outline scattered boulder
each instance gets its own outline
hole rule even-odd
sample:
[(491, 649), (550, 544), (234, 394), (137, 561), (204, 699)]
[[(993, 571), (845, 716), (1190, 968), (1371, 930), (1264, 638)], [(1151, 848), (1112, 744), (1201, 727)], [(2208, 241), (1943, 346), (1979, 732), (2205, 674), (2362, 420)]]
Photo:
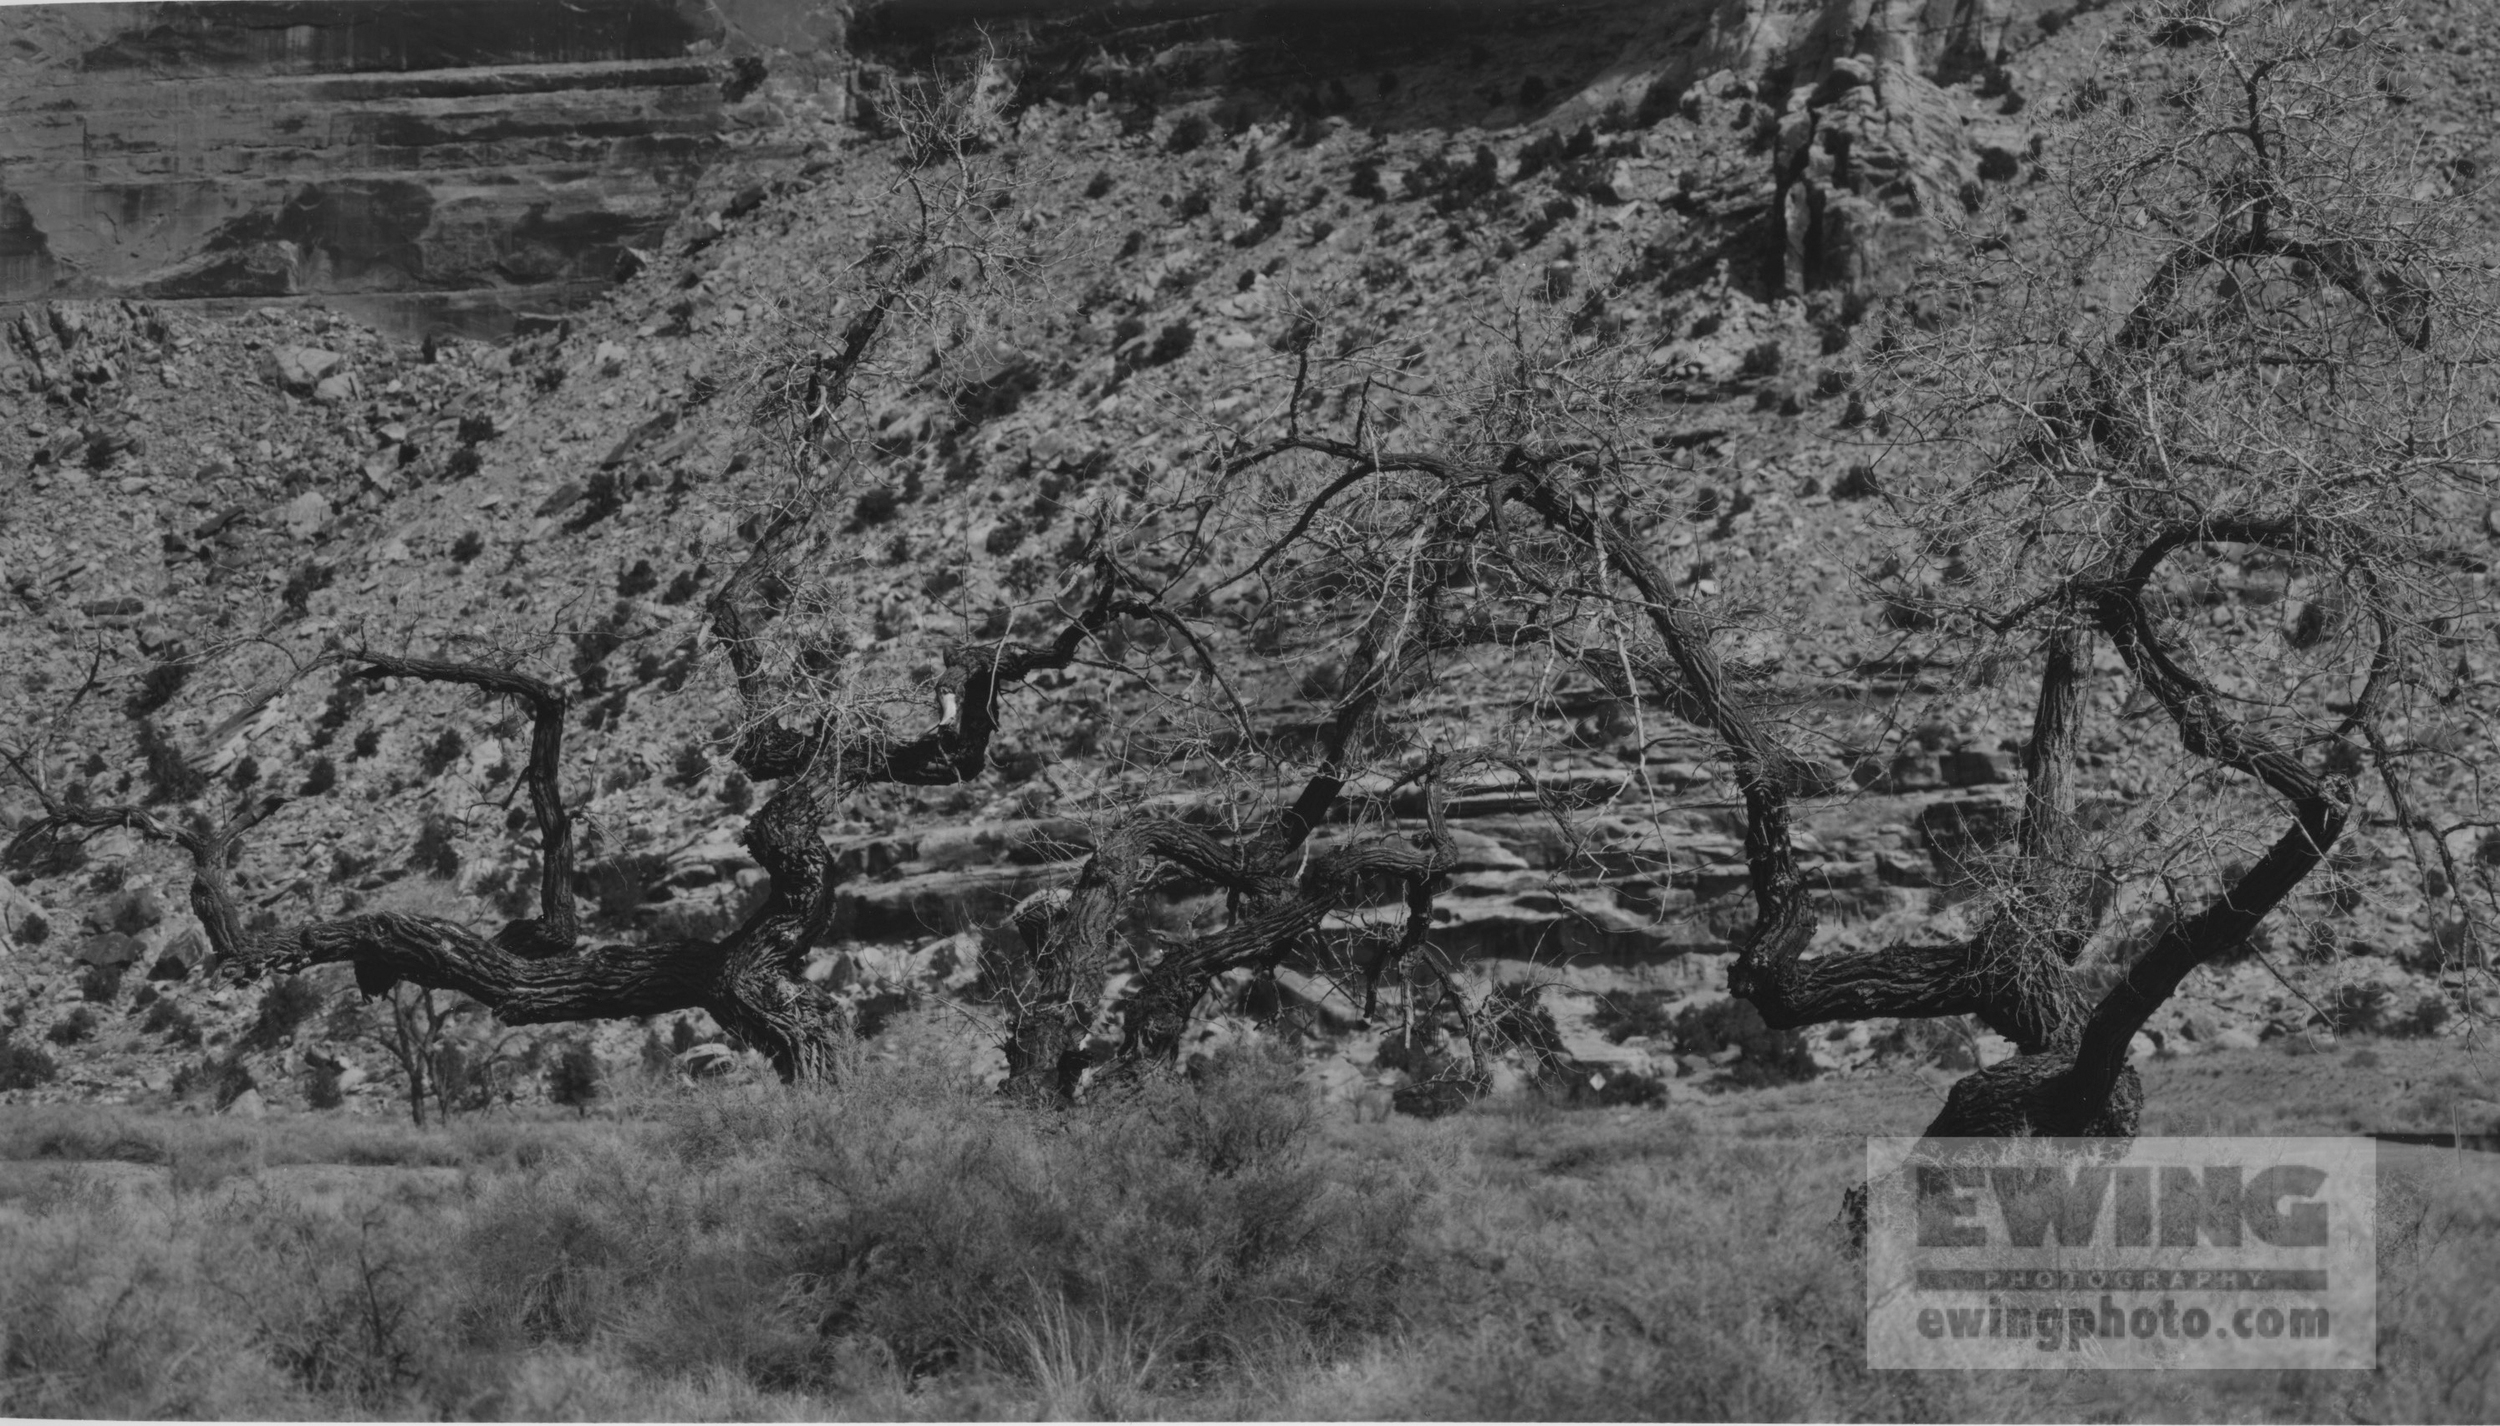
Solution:
[(227, 1116), (245, 1119), (260, 1119), (268, 1117), (268, 1107), (257, 1088), (248, 1088), (234, 1098), (221, 1112)]
[(206, 948), (198, 929), (186, 929), (168, 944), (148, 971), (146, 977), (151, 982), (179, 981), (185, 979), (206, 960)]
[(1953, 102), (1908, 64), (1852, 57), (1839, 59), (1800, 109), (1778, 124), (1778, 201), (1787, 231), (1788, 282), (1798, 291), (1831, 290), (1858, 304), (1895, 291), (1941, 230), (1938, 221), (1956, 199), (1971, 165)]
[(133, 936), (117, 931), (106, 931), (90, 937), (83, 942), (76, 953), (76, 960), (89, 966), (119, 968), (136, 963), (144, 954), (144, 945)]
[(50, 937), (51, 919), (34, 900), (5, 878), (0, 878), (0, 957), (15, 949), (37, 947)]
[(312, 395), (327, 380), (342, 373), (344, 359), (339, 353), (311, 346), (285, 346), (272, 353), (273, 374), (282, 388), (296, 395)]
[(2212, 1042), (2218, 1049), (2235, 1050), (2251, 1050), (2259, 1048), (2260, 1040), (2256, 1034), (2243, 1028), (2233, 1027), (2220, 1030), (2212, 1036)]

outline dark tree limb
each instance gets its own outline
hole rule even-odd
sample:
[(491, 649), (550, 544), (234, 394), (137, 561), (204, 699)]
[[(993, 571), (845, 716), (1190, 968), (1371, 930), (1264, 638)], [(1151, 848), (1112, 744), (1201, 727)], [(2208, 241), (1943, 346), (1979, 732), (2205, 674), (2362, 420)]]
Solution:
[[(349, 964), (366, 994), (381, 994), (400, 981), (467, 994), (509, 1025), (644, 1016), (700, 1007), (744, 1043), (765, 1051), (785, 1079), (830, 1076), (848, 1021), (842, 1006), (801, 976), (809, 953), (827, 927), (832, 907), (832, 867), (820, 827), (839, 793), (872, 780), (944, 785), (979, 776), (999, 724), (1002, 689), (1038, 670), (1067, 666), (1085, 640), (1113, 616), (1148, 612), (1144, 603), (1105, 591), (1046, 646), (1007, 641), (958, 644), (948, 650), (941, 684), (954, 700), (955, 719), (915, 738), (897, 739), (876, 728), (839, 734), (828, 721), (800, 733), (760, 716), (737, 751), (742, 768), (784, 784), (749, 820), (744, 839), (771, 879), (765, 903), (725, 940), (581, 946), (573, 913), (570, 823), (559, 786), (564, 695), (549, 684), (514, 671), (360, 651), (344, 656), (365, 674), (460, 684), (526, 702), (536, 718), (528, 781), (544, 835), (541, 918), (516, 922), (491, 938), (444, 919), (379, 912), (258, 931), (245, 930), (228, 877), (237, 837), (279, 807), (277, 798), (253, 805), (221, 826), (182, 825), (143, 807), (69, 807), (31, 781), (47, 812), (16, 840), (118, 826), (185, 849), (193, 862), (191, 898), (223, 973), (246, 979), (331, 964)], [(715, 622), (750, 710), (769, 711), (779, 691), (764, 668), (760, 640), (784, 596), (770, 587), (802, 521), (776, 521), (714, 604)]]
[(496, 943), (524, 957), (553, 957), (571, 951), (579, 935), (574, 895), (574, 847), (570, 816), (560, 789), (563, 730), (570, 704), (566, 693), (547, 682), (513, 670), (481, 665), (407, 658), (359, 648), (348, 656), (366, 677), (392, 676), (475, 687), (494, 695), (515, 698), (530, 709), (533, 720), (531, 749), (524, 775), (541, 838), (540, 916), (510, 921), (494, 938)]
[(2148, 544), (2124, 575), (2100, 587), (2093, 607), (2096, 625), (2171, 720), (2186, 750), (2246, 775), (2281, 796), (2292, 807), (2293, 823), (2249, 870), (2228, 882), (2198, 913), (2175, 922), (2125, 970), (2083, 1023), (2072, 1052), (2020, 1055), (1962, 1080), (1927, 1133), (1936, 1138), (2017, 1133), (2059, 1136), (2132, 1133), (2142, 1090), (2128, 1059), (2133, 1038), (2192, 972), (2244, 940), (2324, 859), (2346, 826), (2352, 798), (2348, 778), (2314, 774), (2293, 755), (2227, 714), (2224, 696), (2183, 664), (2159, 639), (2143, 597), (2147, 581), (2169, 554), (2201, 537), (2300, 549), (2307, 537), (2295, 522), (2231, 521), (2165, 531)]

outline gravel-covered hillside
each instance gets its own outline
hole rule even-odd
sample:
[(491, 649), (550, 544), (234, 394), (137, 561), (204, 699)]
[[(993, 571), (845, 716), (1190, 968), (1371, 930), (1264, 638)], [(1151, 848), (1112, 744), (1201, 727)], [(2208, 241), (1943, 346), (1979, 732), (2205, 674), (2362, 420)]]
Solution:
[[(2020, 189), (2056, 158), (2043, 125), (2085, 73), (2108, 16), (2022, 6), (1976, 34), (1923, 30), (1881, 5), (1564, 5), (1438, 25), (1076, 14), (1002, 34), (996, 130), (1053, 261), (968, 337), (918, 332), (876, 372), (856, 461), (835, 474), (816, 558), (832, 603), (820, 630), (847, 678), (922, 698), (945, 639), (1046, 628), (1069, 552), (1102, 526), (1178, 528), (1221, 451), (1299, 420), (1429, 442), (1526, 349), (1566, 354), (1613, 385), (1619, 439), (1645, 451), (1685, 517), (1645, 533), (1735, 623), (1750, 675), (1795, 706), (1827, 784), (1799, 839), (1833, 945), (1949, 933), (1968, 913), (1964, 862), (2011, 827), (2029, 694), (1932, 657), (1886, 592), (1885, 460), (1858, 392), (1864, 316), (1967, 190)], [(897, 139), (879, 119), (915, 66), (965, 54), (966, 31), (862, 22), (854, 119), (791, 116), (713, 168), (689, 211), (609, 297), (502, 343), (393, 341), (312, 308), (212, 317), (125, 304), (53, 304), (17, 314), (0, 349), (0, 736), (59, 797), (172, 804), (270, 788), (293, 801), (250, 839), (237, 881), (256, 914), (295, 919), (370, 906), (463, 910), (485, 924), (526, 907), (534, 872), (513, 787), (529, 734), (519, 715), (446, 689), (303, 672), (332, 640), (425, 656), (514, 658), (572, 692), (566, 783), (581, 820), (584, 912), (600, 937), (718, 933), (759, 891), (738, 830), (757, 797), (721, 750), (736, 709), (702, 611), (790, 485), (779, 433), (757, 406), (792, 344), (838, 328), (842, 275), (898, 221)], [(1744, 1067), (1678, 1038), (1677, 1016), (1722, 997), (1728, 940), (1752, 915), (1728, 775), (1701, 734), (1635, 724), (1599, 688), (1496, 663), (1461, 672), (1407, 714), (1417, 746), (1505, 710), (1545, 730), (1538, 775), (1584, 805), (1567, 829), (1526, 796), (1477, 796), (1450, 809), (1460, 856), (1434, 940), (1479, 977), (1544, 986), (1568, 1053), (1630, 1097), (1704, 1092)], [(0, 886), (0, 1097), (300, 1104), (319, 1082), (384, 1111), (399, 1091), (344, 972), (322, 972), (302, 1014), (207, 974), (177, 855), (114, 832), (21, 855)], [(835, 830), (845, 882), (818, 968), (870, 1023), (902, 1004), (980, 1006), (979, 949), (1021, 897), (1068, 880), (1112, 812), (1204, 785), (1139, 751), (1177, 725), (1168, 691), (1076, 666), (1016, 691), (990, 776), (962, 788), (864, 791)], [(2356, 834), (2262, 954), (2204, 972), (2155, 1022), (2166, 1055), (2320, 1026), (2453, 1033), (2489, 977), (2455, 968), (2402, 839), (2384, 820)], [(2186, 780), (2168, 727), (2138, 718), (2113, 656), (2085, 694), (2098, 723), (2079, 774), (2100, 829), (2132, 836)], [(1397, 1075), (1401, 1060), (1314, 963), (1208, 1006), (1210, 1035), (1264, 1021), (1305, 1037), (1332, 1084)], [(1261, 631), (1292, 617), (1231, 596), (1207, 614), (1247, 718), (1263, 729), (1309, 724), (1327, 704), (1330, 673)], [(2465, 175), (2480, 161), (2478, 16), (2428, 3), (2408, 7), (2424, 135)], [(2002, 1054), (1993, 1036), (1866, 1024), (1807, 1043), (1822, 1069)], [(606, 1072), (718, 1069), (701, 1016), (595, 1031)], [(2209, 613), (2257, 630), (2298, 614), (2257, 570), (2216, 583)], [(2141, 942), (2175, 890), (2151, 879), (2114, 887), (2104, 946)], [(535, 1041), (468, 1016), (457, 1035), (537, 1095)], [(1181, 886), (1160, 915), (1213, 925), (1223, 899)], [(1326, 361), (1288, 416), (1312, 332)], [(2445, 820), (2473, 820), (2478, 793), (2454, 781)], [(0, 818), (29, 822), (38, 804), (12, 782)]]

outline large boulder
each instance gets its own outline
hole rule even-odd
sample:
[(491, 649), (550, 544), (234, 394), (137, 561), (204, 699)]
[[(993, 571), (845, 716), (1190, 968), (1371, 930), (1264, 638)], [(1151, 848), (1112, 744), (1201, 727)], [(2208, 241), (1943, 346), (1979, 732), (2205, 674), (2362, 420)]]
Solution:
[(13, 883), (0, 877), (0, 957), (4, 957), (19, 949), (29, 949), (42, 944), (51, 937), (53, 926), (52, 918), (30, 897)]
[(272, 374), (283, 389), (298, 395), (312, 395), (324, 381), (341, 372), (345, 360), (339, 353), (311, 346), (286, 346), (273, 351), (271, 359)]
[(139, 961), (144, 956), (145, 946), (135, 937), (118, 931), (105, 931), (89, 937), (77, 948), (76, 959), (81, 963), (97, 967), (117, 968), (126, 967)]
[(1828, 73), (1781, 120), (1778, 141), (1778, 212), (1785, 229), (1787, 281), (1798, 292), (1831, 291), (1856, 307), (1899, 290), (1915, 262), (1941, 234), (1939, 219), (1977, 176), (1955, 107), (1937, 86), (1904, 63), (1851, 56), (1834, 61)]
[(171, 939), (148, 970), (146, 978), (151, 981), (179, 981), (185, 979), (207, 959), (207, 947), (198, 927), (187, 928)]

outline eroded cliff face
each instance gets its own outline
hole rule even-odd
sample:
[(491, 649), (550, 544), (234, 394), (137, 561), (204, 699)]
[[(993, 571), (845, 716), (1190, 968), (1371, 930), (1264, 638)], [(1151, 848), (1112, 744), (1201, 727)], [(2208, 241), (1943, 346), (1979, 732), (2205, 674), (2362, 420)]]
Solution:
[(611, 282), (627, 249), (655, 243), (733, 130), (770, 114), (760, 90), (777, 69), (784, 95), (813, 88), (840, 49), (840, 8), (827, 0), (382, 0), (285, 0), (281, 3), (139, 4), (34, 7), (10, 12), (0, 53), (0, 301), (114, 295), (164, 300), (328, 298), (390, 326), (496, 330), (521, 308), (567, 303)]
[[(322, 298), (390, 328), (499, 333), (519, 311), (572, 305), (609, 283), (678, 216), (705, 167), (741, 136), (770, 145), (792, 106), (848, 104), (848, 0), (216, 0), (212, 2), (39, 6), (10, 11), (0, 52), (0, 303), (102, 296), (217, 303)], [(1918, 219), (1968, 178), (1953, 133), (1914, 133), (1939, 110), (1932, 89), (1989, 69), (2065, 11), (2042, 0), (1693, 0), (1537, 5), (1434, 1), (1334, 6), (1204, 1), (1063, 7), (963, 1), (866, 7), (861, 25), (896, 62), (1002, 24), (1044, 60), (1026, 71), (1042, 85), (1108, 86), (1114, 100), (1152, 102), (1161, 90), (1362, 92), (1424, 51), (1472, 48), (1481, 64), (1441, 70), (1440, 93), (1402, 96), (1405, 123), (1452, 126), (1486, 123), (1488, 103), (1556, 126), (1600, 118), (1606, 109), (1723, 101), (1726, 122), (1763, 130), (1762, 200), (1791, 234), (1779, 282), (1861, 288), (1918, 242)]]

